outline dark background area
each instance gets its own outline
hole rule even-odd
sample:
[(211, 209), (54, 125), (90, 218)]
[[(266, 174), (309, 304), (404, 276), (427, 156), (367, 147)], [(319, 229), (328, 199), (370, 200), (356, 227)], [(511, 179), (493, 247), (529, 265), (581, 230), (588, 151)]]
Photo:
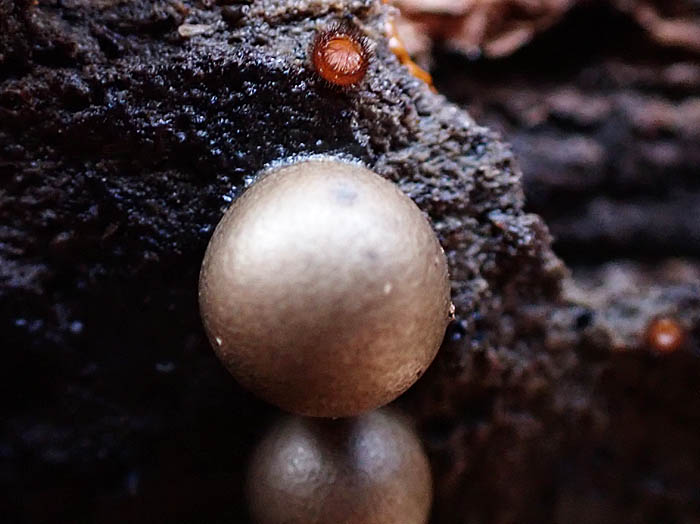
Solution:
[[(508, 57), (470, 61), (457, 54), (444, 52), (436, 57), (434, 73), (439, 90), (449, 98), (465, 106), (476, 120), (499, 131), (511, 144), (524, 173), (524, 184), (529, 208), (544, 217), (555, 238), (555, 250), (570, 265), (598, 265), (620, 258), (654, 262), (671, 257), (685, 257), (695, 261), (700, 253), (700, 179), (697, 174), (700, 163), (700, 65), (693, 49), (659, 46), (635, 20), (606, 2), (581, 2), (558, 22)], [(700, 37), (700, 25), (695, 25)]]

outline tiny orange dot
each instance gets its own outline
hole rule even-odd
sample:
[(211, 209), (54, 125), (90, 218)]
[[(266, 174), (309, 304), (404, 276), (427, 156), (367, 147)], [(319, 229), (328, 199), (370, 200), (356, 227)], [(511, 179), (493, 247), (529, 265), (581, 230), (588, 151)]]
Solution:
[(654, 319), (650, 324), (647, 330), (647, 340), (649, 345), (657, 351), (664, 353), (669, 353), (678, 350), (682, 345), (685, 339), (685, 332), (682, 326), (676, 320), (666, 317)]
[(323, 78), (332, 84), (340, 86), (349, 86), (359, 83), (364, 77), (368, 68), (371, 56), (371, 52), (367, 40), (356, 28), (336, 25), (318, 34), (315, 39), (312, 50), (312, 62), (315, 70)]

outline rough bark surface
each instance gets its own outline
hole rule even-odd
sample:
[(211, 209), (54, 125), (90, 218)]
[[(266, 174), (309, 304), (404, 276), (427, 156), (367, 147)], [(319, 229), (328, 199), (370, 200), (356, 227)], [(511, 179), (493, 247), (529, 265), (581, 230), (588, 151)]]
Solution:
[[(510, 151), (496, 135), (409, 74), (387, 47), (386, 22), (393, 9), (378, 1), (175, 1), (66, 0), (51, 2), (0, 0), (0, 319), (2, 432), (0, 436), (0, 512), (16, 522), (248, 522), (241, 488), (247, 457), (275, 411), (239, 389), (215, 358), (204, 337), (197, 312), (196, 279), (206, 243), (222, 213), (266, 165), (316, 153), (356, 159), (395, 182), (430, 216), (449, 258), (457, 316), (434, 367), (400, 402), (415, 418), (431, 457), (436, 481), (435, 523), (472, 522), (697, 522), (700, 517), (697, 464), (700, 455), (697, 376), (700, 305), (697, 264), (681, 262), (653, 270), (639, 263), (586, 269), (572, 282), (550, 248), (550, 236), (541, 218), (525, 211), (519, 173)], [(565, 207), (561, 194), (589, 202), (599, 186), (580, 188), (580, 176), (569, 168), (558, 183), (555, 166), (568, 166), (570, 147), (561, 148), (559, 127), (552, 127), (539, 148), (553, 159), (551, 169), (533, 170), (532, 180), (550, 180), (540, 201), (532, 190), (531, 207), (549, 216), (555, 229), (581, 231), (560, 239), (564, 254), (583, 247), (599, 257), (609, 242), (627, 246), (628, 233), (615, 225), (604, 241), (594, 236), (593, 216)], [(350, 19), (374, 41), (376, 55), (363, 85), (342, 91), (325, 85), (308, 66), (308, 49), (316, 30), (340, 19)], [(493, 83), (476, 83), (456, 70), (442, 75), (447, 93), (498, 126), (508, 109), (487, 110), (498, 95)], [(657, 356), (643, 341), (644, 326), (658, 314), (674, 315), (689, 333), (681, 351)], [(597, 144), (611, 154), (610, 176), (632, 187), (660, 187), (654, 169), (639, 174), (619, 161), (648, 151), (634, 142), (622, 157), (601, 130)], [(668, 139), (686, 162), (671, 180), (691, 206), (697, 197), (688, 162), (695, 129), (687, 122), (689, 111), (677, 112), (681, 136)], [(687, 207), (687, 236), (661, 235), (688, 254), (696, 254), (699, 238)], [(632, 131), (631, 118), (605, 120), (604, 111), (597, 124)], [(534, 134), (517, 122), (505, 130), (515, 142)], [(613, 200), (614, 191), (602, 195), (612, 206), (641, 205), (635, 198)], [(500, 66), (483, 65), (482, 79), (497, 78)], [(572, 126), (591, 140), (592, 123)], [(584, 151), (581, 170), (595, 172)], [(561, 126), (555, 114), (543, 125)], [(534, 157), (524, 153), (522, 162), (530, 168)]]
[[(700, 187), (699, 182), (700, 76), (696, 43), (700, 38), (697, 7), (691, 2), (579, 2), (553, 27), (513, 54), (497, 61), (443, 53), (434, 59), (437, 88), (465, 107), (474, 118), (507, 136), (524, 171), (523, 184), (529, 209), (541, 215), (553, 233), (555, 249), (573, 269), (573, 280), (565, 280), (563, 298), (582, 309), (539, 311), (534, 317), (550, 316), (544, 323), (535, 323), (548, 348), (579, 348), (552, 367), (550, 355), (542, 351), (538, 358), (548, 371), (534, 371), (532, 365), (502, 365), (497, 391), (510, 382), (521, 401), (530, 389), (543, 397), (556, 396), (555, 415), (529, 408), (513, 423), (513, 407), (503, 408), (504, 430), (489, 420), (483, 435), (468, 424), (454, 422), (465, 409), (458, 404), (436, 420), (427, 433), (436, 430), (453, 496), (437, 507), (448, 523), (452, 506), (479, 522), (700, 522), (700, 499), (693, 465), (700, 455), (698, 404), (700, 269)], [(672, 355), (655, 355), (646, 337), (649, 324), (660, 315), (675, 318), (687, 329), (684, 350)], [(513, 328), (520, 341), (533, 326), (520, 324)], [(563, 418), (559, 410), (565, 404), (570, 411)], [(425, 402), (426, 418), (432, 406)]]

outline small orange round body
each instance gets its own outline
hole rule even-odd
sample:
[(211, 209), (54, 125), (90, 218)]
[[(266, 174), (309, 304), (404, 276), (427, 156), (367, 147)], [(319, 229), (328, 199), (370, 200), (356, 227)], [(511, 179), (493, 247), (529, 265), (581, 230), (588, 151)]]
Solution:
[(355, 85), (362, 81), (367, 71), (372, 54), (367, 38), (355, 27), (340, 25), (334, 25), (330, 29), (320, 32), (316, 37), (312, 47), (311, 58), (314, 69), (322, 78), (331, 84), (343, 87)]
[(676, 351), (681, 347), (685, 339), (685, 332), (683, 328), (674, 318), (665, 317), (655, 319), (651, 322), (647, 330), (647, 339), (648, 343), (652, 348), (661, 353), (670, 353)]

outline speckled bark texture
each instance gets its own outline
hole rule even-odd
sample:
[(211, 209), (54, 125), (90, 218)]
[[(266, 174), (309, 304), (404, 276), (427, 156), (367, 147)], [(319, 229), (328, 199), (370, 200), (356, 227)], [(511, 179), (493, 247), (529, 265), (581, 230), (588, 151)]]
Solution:
[[(12, 522), (248, 522), (242, 493), (247, 457), (275, 412), (237, 387), (208, 347), (197, 312), (197, 275), (206, 244), (223, 212), (267, 164), (316, 153), (356, 159), (396, 183), (428, 214), (447, 253), (457, 315), (435, 365), (399, 403), (414, 417), (431, 458), (436, 484), (433, 523), (582, 522), (697, 522), (700, 516), (699, 474), (692, 465), (700, 460), (697, 375), (700, 303), (696, 268), (690, 261), (650, 282), (647, 269), (633, 263), (613, 272), (593, 268), (576, 284), (550, 249), (550, 236), (541, 218), (525, 212), (519, 172), (509, 149), (496, 135), (409, 75), (387, 48), (386, 21), (394, 11), (380, 1), (169, 1), (65, 0), (58, 2), (0, 0), (0, 345), (4, 359), (1, 367), (0, 512)], [(344, 91), (324, 84), (309, 67), (308, 49), (316, 30), (341, 19), (357, 24), (375, 45), (375, 57), (363, 84)], [(689, 333), (682, 350), (660, 357), (645, 346), (641, 329), (659, 313), (675, 315)], [(623, 290), (611, 284), (622, 279), (631, 284)]]
[[(523, 305), (513, 327), (514, 338), (505, 347), (548, 348), (527, 359), (498, 350), (475, 354), (472, 371), (455, 373), (467, 382), (460, 400), (454, 380), (445, 380), (433, 371), (451, 404), (436, 414), (435, 403), (425, 399), (426, 434), (445, 468), (443, 495), (450, 500), (435, 506), (445, 522), (452, 522), (452, 507), (469, 522), (699, 523), (700, 517), (697, 464), (700, 460), (699, 380), (700, 228), (700, 195), (697, 175), (700, 77), (696, 44), (700, 36), (697, 5), (691, 1), (571, 1), (572, 10), (523, 49), (497, 61), (441, 53), (434, 58), (437, 88), (510, 140), (522, 169), (527, 208), (543, 216), (555, 239), (554, 247), (573, 270), (573, 280), (565, 279), (563, 297), (571, 307), (538, 309)], [(646, 332), (652, 320), (665, 316), (676, 319), (687, 332), (683, 347), (674, 354), (659, 355), (647, 342)], [(553, 5), (558, 2), (504, 2), (499, 4)]]

